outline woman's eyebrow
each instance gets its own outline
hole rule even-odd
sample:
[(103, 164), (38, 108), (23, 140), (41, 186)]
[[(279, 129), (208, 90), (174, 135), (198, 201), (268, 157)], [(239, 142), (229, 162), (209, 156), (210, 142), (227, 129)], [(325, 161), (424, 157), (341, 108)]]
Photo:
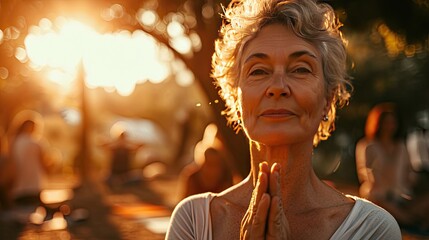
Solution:
[[(287, 57), (290, 59), (295, 59), (300, 57), (304, 55), (307, 55), (315, 59), (317, 59), (317, 56), (311, 52), (309, 51), (304, 50), (300, 51), (294, 52)], [(244, 63), (246, 63), (255, 58), (262, 59), (268, 59), (269, 57), (267, 54), (263, 53), (255, 53), (247, 57), (247, 58)]]
[(298, 58), (304, 55), (307, 55), (315, 59), (317, 59), (317, 56), (311, 52), (310, 51), (302, 50), (303, 51), (298, 51), (293, 53), (289, 55), (289, 58), (294, 59)]
[(244, 63), (246, 63), (253, 59), (254, 58), (264, 59), (268, 59), (269, 58), (267, 54), (263, 53), (257, 53), (250, 55), (245, 61)]

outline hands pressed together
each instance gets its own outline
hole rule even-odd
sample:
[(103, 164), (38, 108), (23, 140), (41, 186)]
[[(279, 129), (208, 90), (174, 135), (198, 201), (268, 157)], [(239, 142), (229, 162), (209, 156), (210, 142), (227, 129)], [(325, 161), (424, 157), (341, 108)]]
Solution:
[(281, 192), (280, 173), (280, 165), (275, 163), (269, 168), (268, 163), (264, 162), (259, 165), (259, 172), (257, 182), (252, 194), (252, 197), (247, 210), (241, 222), (240, 233), (240, 239), (243, 240), (259, 239), (272, 240), (280, 240), (291, 239), (290, 234), (289, 224), (283, 209)]

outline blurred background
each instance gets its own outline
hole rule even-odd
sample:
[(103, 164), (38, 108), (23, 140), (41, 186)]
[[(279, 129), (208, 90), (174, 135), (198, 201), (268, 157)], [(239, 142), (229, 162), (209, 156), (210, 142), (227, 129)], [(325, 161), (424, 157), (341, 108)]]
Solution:
[[(193, 164), (197, 143), (219, 140), (235, 181), (242, 179), (249, 172), (248, 147), (241, 131), (237, 135), (221, 114), (224, 106), (210, 77), (210, 66), (213, 47), (221, 21), (221, 7), (230, 1), (206, 0), (0, 0), (0, 146), (3, 154), (7, 154), (17, 127), (26, 117), (36, 120), (39, 126), (38, 133), (43, 140), (46, 158), (49, 163), (47, 174), (50, 180), (47, 189), (72, 189), (74, 194), (56, 202), (66, 202), (75, 216), (62, 212), (67, 224), (59, 227), (44, 228), (43, 222), (28, 224), (24, 210), (3, 215), (0, 230), (0, 239), (30, 238), (34, 234), (70, 239), (91, 237), (95, 239), (134, 239), (136, 234), (144, 239), (162, 239), (169, 214), (179, 200), (181, 173), (189, 164)], [(331, 0), (327, 2), (334, 7), (344, 25), (341, 30), (348, 41), (349, 70), (354, 88), (349, 105), (338, 111), (336, 130), (330, 139), (321, 143), (315, 151), (314, 166), (320, 177), (355, 195), (358, 185), (355, 163), (355, 144), (364, 134), (365, 120), (370, 109), (379, 102), (395, 102), (399, 110), (404, 135), (418, 128), (429, 129), (429, 0), (374, 0), (353, 1)], [(112, 150), (107, 149), (123, 132), (127, 133), (128, 141), (136, 146), (130, 154), (131, 183), (124, 187), (108, 185), (105, 181), (112, 170)], [(111, 228), (98, 230), (103, 222)], [(212, 123), (216, 128), (207, 128)]]

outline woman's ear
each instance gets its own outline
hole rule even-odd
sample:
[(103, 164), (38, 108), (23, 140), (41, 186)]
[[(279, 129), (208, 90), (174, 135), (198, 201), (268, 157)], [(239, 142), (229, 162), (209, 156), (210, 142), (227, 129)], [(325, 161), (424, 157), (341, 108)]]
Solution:
[(332, 101), (333, 103), (334, 93), (331, 93), (330, 95), (329, 93), (325, 100), (326, 102), (324, 108), (323, 114), (324, 116), (328, 116), (331, 109)]

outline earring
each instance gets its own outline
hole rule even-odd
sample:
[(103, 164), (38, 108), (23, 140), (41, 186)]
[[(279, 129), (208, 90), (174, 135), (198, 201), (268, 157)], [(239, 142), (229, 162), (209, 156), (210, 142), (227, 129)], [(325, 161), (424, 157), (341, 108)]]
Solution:
[(324, 115), (322, 119), (322, 120), (326, 122), (327, 120), (328, 122), (329, 118), (327, 115)]

